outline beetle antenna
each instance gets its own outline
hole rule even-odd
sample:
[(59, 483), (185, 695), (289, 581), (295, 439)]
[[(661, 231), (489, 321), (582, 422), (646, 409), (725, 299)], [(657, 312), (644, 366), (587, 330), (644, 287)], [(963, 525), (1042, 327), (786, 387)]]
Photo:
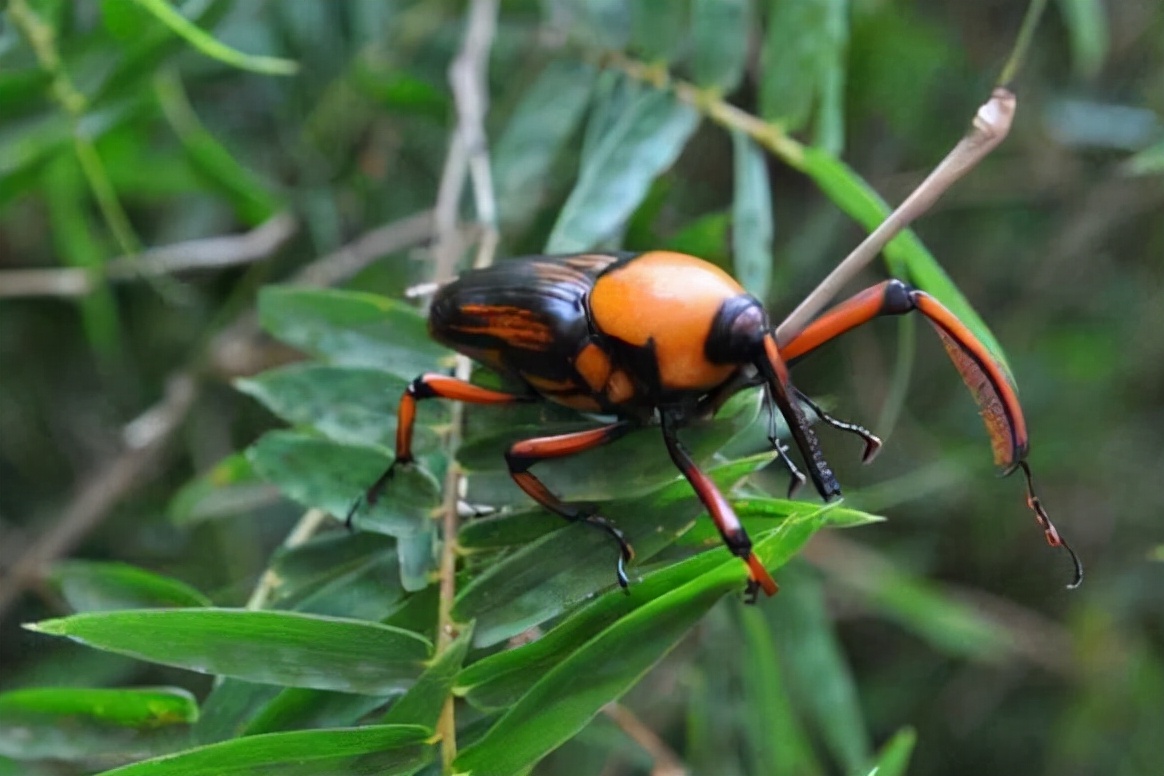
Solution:
[(838, 419), (829, 414), (799, 389), (795, 389), (796, 397), (812, 410), (818, 419), (836, 429), (857, 435), (865, 441), (865, 449), (862, 455), (862, 464), (869, 464), (879, 452), (882, 445), (881, 439), (861, 425)]
[(776, 413), (777, 409), (770, 389), (765, 385), (765, 402), (767, 406), (769, 415), (768, 432), (768, 439), (789, 471), (790, 479), (787, 495), (789, 499), (794, 498), (796, 494), (806, 482), (806, 477), (796, 466), (788, 454), (788, 447), (781, 442), (778, 435), (778, 426)]
[(1077, 589), (1083, 581), (1083, 566), (1077, 554), (1060, 535), (1048, 515), (1033, 487), (1032, 474), (1028, 464), (1025, 460), (1020, 460), (1018, 464), (1025, 476), (1027, 491), (1027, 505), (1034, 513), (1037, 521), (1043, 529), (1048, 544), (1053, 547), (1062, 547), (1070, 555), (1074, 568), (1074, 579), (1066, 588), (1071, 589)]

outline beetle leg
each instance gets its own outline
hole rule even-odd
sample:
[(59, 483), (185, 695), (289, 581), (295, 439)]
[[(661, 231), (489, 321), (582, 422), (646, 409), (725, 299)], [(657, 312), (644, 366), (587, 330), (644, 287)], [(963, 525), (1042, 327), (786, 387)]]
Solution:
[(789, 471), (790, 479), (787, 495), (789, 499), (793, 498), (806, 481), (805, 475), (798, 469), (788, 454), (788, 448), (779, 438), (776, 414), (777, 409), (771, 389), (765, 388), (765, 400), (768, 406), (768, 439)]
[(776, 404), (788, 425), (791, 436), (802, 455), (809, 474), (818, 492), (824, 500), (829, 501), (841, 496), (841, 488), (823, 455), (818, 440), (795, 397), (796, 390), (791, 382), (785, 360), (778, 348), (773, 334), (769, 332), (764, 335), (762, 342), (762, 353), (758, 358), (755, 365), (765, 379), (771, 400)]
[(861, 437), (865, 443), (865, 449), (862, 455), (862, 463), (869, 464), (879, 451), (882, 445), (882, 440), (864, 427), (858, 424), (840, 420), (827, 413), (809, 397), (798, 389), (795, 392), (798, 399), (810, 408), (821, 421), (837, 429), (851, 433)]
[(628, 420), (615, 423), (589, 430), (555, 436), (535, 438), (517, 442), (511, 446), (505, 455), (511, 477), (522, 490), (543, 507), (571, 522), (584, 522), (604, 530), (619, 543), (620, 553), (616, 571), (618, 582), (624, 590), (629, 585), (624, 565), (634, 559), (634, 551), (622, 531), (610, 521), (598, 515), (590, 505), (564, 502), (547, 488), (529, 469), (538, 462), (572, 455), (610, 443), (627, 433), (633, 426)]
[(673, 461), (690, 483), (700, 500), (707, 509), (725, 544), (731, 552), (745, 561), (749, 568), (749, 580), (746, 596), (754, 602), (758, 586), (768, 595), (774, 595), (778, 590), (778, 585), (753, 551), (751, 541), (731, 506), (709, 477), (699, 469), (687, 450), (678, 438), (673, 418), (665, 411), (661, 416), (661, 428), (668, 451)]
[(976, 401), (990, 437), (995, 463), (1006, 475), (1021, 467), (1027, 479), (1028, 503), (1051, 546), (1062, 547), (1071, 555), (1075, 568), (1075, 586), (1081, 580), (1082, 570), (1074, 553), (1060, 536), (1031, 489), (1029, 468), (1025, 462), (1029, 445), (1025, 420), (1014, 388), (1005, 370), (983, 343), (959, 319), (932, 296), (909, 286), (902, 281), (891, 279), (857, 293), (824, 313), (781, 347), (781, 353), (789, 362), (797, 359), (846, 332), (877, 317), (920, 311), (934, 327), (946, 351)]
[(425, 373), (413, 380), (403, 394), (398, 405), (395, 456), (391, 465), (366, 491), (362, 498), (356, 500), (345, 518), (345, 526), (350, 529), (355, 515), (362, 503), (375, 504), (382, 490), (394, 476), (398, 467), (409, 465), (413, 462), (412, 445), (416, 414), (416, 402), (425, 399), (440, 398), (480, 404), (496, 404), (529, 401), (532, 397), (487, 389), (459, 379), (438, 373)]

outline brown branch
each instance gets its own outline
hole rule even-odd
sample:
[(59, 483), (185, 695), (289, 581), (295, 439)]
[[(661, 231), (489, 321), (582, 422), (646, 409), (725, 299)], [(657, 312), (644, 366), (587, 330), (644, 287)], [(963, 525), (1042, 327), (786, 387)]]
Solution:
[(105, 281), (123, 281), (244, 265), (268, 258), (281, 248), (297, 231), (298, 225), (294, 217), (287, 213), (280, 213), (247, 233), (198, 239), (150, 249), (132, 256), (122, 256), (109, 261), (102, 275), (81, 268), (19, 269), (0, 272), (0, 298), (41, 296), (70, 297), (84, 296), (100, 288)]
[(140, 484), (148, 470), (157, 464), (160, 455), (189, 412), (198, 393), (198, 385), (189, 373), (180, 373), (169, 380), (163, 399), (126, 426), (125, 441), (122, 452), (110, 462), (98, 468), (79, 488), (57, 522), (31, 545), (0, 583), (0, 621), (28, 586), (36, 582), (41, 576), (44, 568), (57, 558), (69, 553), (95, 528), (99, 525), (124, 495)]
[[(472, 179), (477, 221), (482, 233), (474, 265), (479, 267), (491, 264), (496, 244), (496, 211), (484, 125), (488, 104), (487, 72), (489, 54), (495, 34), (498, 0), (473, 0), (470, 6), (461, 50), (450, 66), (449, 76), (458, 118), (442, 173), (434, 215), (436, 238), (433, 248), (434, 280), (442, 282), (452, 278), (466, 243), (458, 237), (459, 208), (467, 177)], [(458, 502), (464, 477), (452, 455), (460, 441), (463, 412), (460, 402), (453, 405), (450, 428), (447, 439), (450, 461), (444, 485), (444, 499), (440, 512), (442, 541), (439, 565), (439, 596), (436, 651), (438, 655), (451, 645), (459, 630), (452, 611), (456, 592), (457, 537), (459, 528)], [(436, 727), (441, 743), (443, 773), (451, 773), (457, 752), (454, 697), (448, 695)], [(460, 379), (468, 379), (472, 365), (466, 357), (458, 356), (455, 372)]]
[(629, 709), (618, 702), (610, 702), (602, 708), (603, 713), (616, 723), (623, 732), (640, 746), (653, 760), (651, 776), (686, 776), (688, 771), (681, 759), (658, 735)]

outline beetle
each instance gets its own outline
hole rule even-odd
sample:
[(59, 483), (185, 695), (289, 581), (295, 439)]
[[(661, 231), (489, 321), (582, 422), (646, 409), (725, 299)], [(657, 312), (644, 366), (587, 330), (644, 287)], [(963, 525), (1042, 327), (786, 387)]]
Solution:
[[(686, 254), (659, 250), (636, 253), (594, 253), (519, 258), (468, 272), (437, 290), (429, 311), (430, 336), (503, 376), (520, 389), (511, 392), (489, 389), (442, 374), (424, 373), (411, 382), (399, 402), (395, 460), (364, 496), (371, 505), (399, 467), (413, 464), (412, 439), (418, 401), (439, 398), (479, 404), (548, 400), (584, 413), (611, 418), (592, 429), (516, 442), (504, 453), (511, 478), (536, 503), (570, 521), (583, 521), (604, 530), (618, 543), (617, 582), (628, 587), (625, 565), (635, 554), (623, 534), (590, 505), (564, 502), (530, 471), (539, 462), (571, 455), (614, 442), (633, 428), (658, 422), (668, 454), (707, 510), (727, 548), (746, 563), (749, 574), (747, 598), (754, 601), (759, 589), (772, 596), (778, 589), (727, 499), (697, 465), (677, 434), (692, 419), (712, 415), (731, 395), (750, 386), (763, 386), (771, 416), (770, 441), (792, 473), (790, 492), (805, 480), (775, 434), (775, 411), (782, 415), (815, 489), (826, 502), (840, 497), (841, 488), (823, 454), (805, 409), (827, 424), (860, 435), (865, 441), (864, 461), (871, 460), (881, 442), (865, 428), (830, 417), (793, 386), (788, 365), (842, 334), (877, 317), (919, 312), (930, 321), (978, 405), (991, 441), (995, 464), (1006, 474), (1021, 469), (1026, 477), (1028, 503), (1051, 546), (1064, 546), (1074, 559), (1076, 585), (1082, 576), (1080, 562), (1055, 529), (1033, 489), (1027, 457), (1028, 437), (1022, 410), (1006, 371), (972, 332), (933, 296), (890, 278), (830, 308), (780, 346), (762, 303), (719, 266)], [(360, 502), (348, 514), (349, 526)]]

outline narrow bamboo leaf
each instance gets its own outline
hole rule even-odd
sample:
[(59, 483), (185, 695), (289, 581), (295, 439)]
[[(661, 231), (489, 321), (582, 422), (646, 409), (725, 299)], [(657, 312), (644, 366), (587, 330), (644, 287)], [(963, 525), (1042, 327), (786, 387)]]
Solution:
[(126, 564), (78, 561), (66, 561), (55, 565), (49, 577), (73, 609), (78, 612), (115, 610), (120, 609), (210, 606), (210, 601), (198, 591), (182, 582), (146, 571)]
[(620, 697), (669, 651), (717, 600), (739, 584), (739, 569), (722, 566), (628, 614), (586, 644), (541, 679), (475, 744), (462, 750), (455, 765), (478, 776), (508, 776), (530, 766), (582, 729), (603, 705)]
[(928, 581), (888, 567), (867, 568), (859, 575), (853, 570), (842, 570), (833, 578), (862, 597), (868, 605), (946, 654), (982, 660), (998, 659), (1014, 649), (1011, 636), (997, 624), (985, 618), (972, 607), (952, 597)]
[(689, 0), (673, 0), (669, 2), (631, 2), (630, 48), (638, 58), (650, 63), (666, 64), (675, 59), (677, 51), (686, 43), (684, 31), (688, 28)]
[(761, 56), (760, 111), (763, 118), (780, 123), (787, 131), (795, 131), (807, 125), (813, 108), (821, 98), (822, 87), (830, 70), (840, 69), (847, 38), (847, 0), (770, 0), (767, 28)]
[(826, 609), (820, 582), (814, 575), (790, 569), (784, 571), (784, 587), (781, 595), (765, 609), (779, 638), (780, 650), (801, 714), (823, 740), (845, 773), (859, 773), (871, 757), (871, 744), (863, 720), (853, 677), (839, 645)]
[(164, 115), (180, 141), (190, 165), (210, 187), (228, 199), (240, 219), (246, 224), (257, 225), (271, 218), (284, 207), (283, 199), (259, 175), (236, 159), (226, 146), (205, 128), (187, 99), (180, 80), (171, 72), (167, 71), (153, 82)]
[(749, 48), (748, 41), (753, 22), (751, 0), (692, 0), (691, 15), (691, 28), (693, 39), (693, 56), (692, 65), (695, 82), (701, 86), (715, 88), (726, 93), (735, 89), (743, 75)]
[(547, 194), (552, 165), (572, 136), (576, 133), (593, 91), (597, 72), (588, 64), (568, 59), (559, 59), (548, 64), (533, 84), (527, 89), (497, 141), (492, 154), (495, 195), (498, 205), (498, 216), (503, 225), (519, 225), (531, 218)]
[(200, 717), (192, 732), (192, 744), (204, 745), (239, 737), (248, 727), (281, 693), (281, 688), (274, 685), (254, 683), (232, 678), (224, 678), (216, 683), (203, 702)]
[[(273, 431), (265, 435), (247, 450), (248, 458), (261, 476), (274, 483), (289, 497), (306, 506), (321, 509), (333, 515), (344, 516), (362, 493), (387, 469), (391, 459), (376, 450), (344, 446), (325, 440), (290, 431)], [(398, 472), (390, 484), (390, 490), (373, 505), (362, 504), (356, 515), (356, 521), (363, 528), (393, 535), (413, 535), (426, 526), (429, 511), (440, 503), (439, 485), (432, 476), (419, 467), (405, 467)]]
[(394, 555), (394, 541), (382, 535), (368, 532), (335, 531), (314, 537), (310, 540), (291, 548), (280, 548), (275, 554), (271, 564), (271, 570), (277, 579), (272, 588), (271, 600), (282, 608), (294, 607), (299, 600), (351, 573), (359, 570), (382, 559), (392, 559)]
[(260, 478), (243, 452), (237, 452), (224, 458), (207, 471), (180, 488), (167, 507), (167, 514), (174, 523), (186, 526), (193, 525), (204, 521), (243, 514), (275, 502), (280, 498), (277, 489)]
[[(1001, 347), (987, 326), (914, 232), (907, 230), (892, 240), (883, 251), (890, 273), (934, 295), (979, 337), (997, 359), (1009, 370)], [(870, 231), (876, 228), (890, 212), (890, 208), (866, 182), (832, 154), (815, 148), (807, 148), (797, 166), (812, 178), (831, 201)]]
[(292, 61), (273, 57), (245, 54), (222, 43), (204, 31), (171, 6), (167, 0), (134, 0), (143, 8), (153, 15), (162, 23), (192, 46), (209, 57), (236, 68), (271, 75), (292, 75), (298, 71), (298, 64)]
[(345, 728), (256, 735), (193, 749), (104, 772), (103, 776), (322, 776), (330, 774), (375, 774), (382, 776), (413, 773), (434, 757), (434, 747), (426, 743), (432, 732), (426, 728), (402, 725), (382, 725), (353, 728)]
[(387, 702), (387, 696), (368, 695), (292, 687), (283, 689), (257, 713), (241, 733), (246, 736), (298, 729), (341, 727), (353, 725)]
[(267, 287), (259, 295), (259, 315), (262, 326), (275, 337), (330, 363), (378, 368), (410, 381), (424, 371), (438, 369), (449, 352), (429, 339), (424, 318), (414, 309), (401, 302), (363, 293), (284, 287)]
[(0, 694), (0, 755), (20, 759), (85, 760), (98, 757), (148, 756), (175, 738), (169, 728), (194, 722), (198, 716), (197, 703), (187, 691), (173, 688), (111, 690), (83, 688), (48, 688), (21, 690)]
[[(733, 569), (738, 581), (737, 589), (742, 590), (747, 576), (745, 566), (720, 546), (687, 559), (649, 573), (626, 594), (619, 590), (611, 590), (567, 617), (540, 639), (520, 647), (485, 657), (465, 669), (458, 678), (458, 693), (465, 695), (475, 705), (485, 709), (505, 708), (511, 705), (550, 670), (588, 641), (631, 612), (723, 566)], [(771, 571), (783, 566), (823, 524), (823, 510), (818, 508), (809, 514), (800, 516), (757, 536), (756, 552)]]
[(906, 776), (909, 763), (914, 748), (916, 744), (917, 735), (913, 728), (907, 727), (899, 730), (879, 751), (875, 762), (867, 771), (867, 776)]
[(584, 160), (576, 186), (564, 205), (547, 243), (547, 253), (566, 253), (588, 249), (613, 236), (644, 198), (653, 180), (671, 166), (698, 125), (699, 115), (694, 109), (677, 101), (666, 91), (650, 90), (637, 97)]
[(633, 79), (613, 70), (604, 70), (598, 74), (591, 109), (584, 128), (580, 159), (583, 166), (595, 155), (596, 151), (621, 118), (639, 98), (652, 88), (637, 79)]
[[(332, 366), (313, 363), (298, 363), (264, 372), (256, 377), (236, 380), (236, 387), (259, 401), (278, 416), (292, 424), (310, 426), (330, 438), (342, 443), (391, 447), (395, 438), (397, 406), (410, 381), (374, 368)], [(416, 427), (414, 448), (421, 451), (435, 446), (436, 436), (424, 425)], [(447, 402), (430, 402), (424, 418), (444, 419), (447, 415)]]
[(437, 656), (417, 681), (399, 700), (395, 701), (381, 720), (385, 724), (416, 724), (435, 729), (445, 702), (451, 695), (452, 688), (472, 642), (472, 624), (463, 630), (444, 652)]
[[(57, 252), (67, 264), (91, 271), (94, 278), (102, 278), (102, 268), (109, 252), (99, 238), (90, 214), (91, 194), (76, 160), (70, 155), (60, 157), (48, 167), (44, 176), (44, 184), (51, 225), (51, 233)], [(81, 300), (82, 317), (88, 339), (97, 352), (105, 358), (114, 357), (120, 349), (122, 336), (116, 300), (107, 284), (101, 283), (89, 294)]]
[(740, 283), (753, 295), (762, 300), (767, 298), (770, 288), (773, 263), (773, 213), (766, 157), (758, 146), (742, 132), (733, 129), (734, 184), (732, 218), (732, 240), (735, 274)]
[[(573, 524), (562, 528), (514, 552), (478, 576), (460, 591), (453, 612), (459, 621), (476, 620), (475, 644), (488, 646), (511, 637), (558, 614), (601, 590), (611, 588), (615, 583), (615, 565), (618, 555), (617, 547), (606, 533), (584, 524)], [(688, 528), (704, 509), (685, 480), (679, 480), (648, 496), (604, 504), (601, 514), (619, 526), (636, 551), (636, 564), (651, 558)], [(767, 457), (732, 463), (708, 472), (721, 488), (727, 487), (767, 461)], [(634, 592), (636, 567), (629, 568)]]
[(1059, 6), (1070, 35), (1071, 50), (1073, 67), (1077, 74), (1086, 78), (1092, 78), (1100, 71), (1106, 59), (1110, 46), (1110, 34), (1106, 11), (1103, 3), (1098, 0), (1060, 0)]
[(725, 563), (723, 553), (709, 550), (673, 565), (647, 573), (628, 595), (620, 589), (611, 589), (569, 616), (540, 638), (527, 644), (487, 656), (464, 669), (457, 678), (457, 692), (478, 708), (487, 710), (508, 708), (550, 670), (576, 651), (579, 647), (627, 614)]
[(25, 626), (39, 632), (68, 637), (93, 647), (203, 673), (220, 674), (255, 682), (369, 694), (386, 694), (407, 686), (419, 675), (430, 648), (426, 639), (414, 633), (369, 622), (286, 612), (221, 609), (189, 609), (181, 610), (141, 610), (81, 614)]
[(146, 33), (155, 23), (155, 19), (146, 11), (137, 4), (120, 0), (101, 0), (100, 5), (102, 25), (114, 38), (124, 43), (136, 40)]
[(740, 643), (741, 683), (743, 687), (745, 742), (752, 764), (750, 772), (770, 774), (774, 776), (820, 774), (822, 769), (814, 753), (810, 740), (797, 717), (779, 662), (776, 643), (762, 612), (754, 608), (736, 609), (742, 638)]
[[(806, 515), (820, 512), (825, 525), (834, 528), (854, 527), (884, 521), (883, 517), (846, 507), (837, 502), (822, 506), (809, 502), (756, 496), (731, 499), (732, 506), (750, 532), (763, 531), (775, 522), (802, 518)], [(721, 540), (713, 525), (708, 521), (699, 521), (676, 542), (682, 546), (710, 546), (718, 544)]]

